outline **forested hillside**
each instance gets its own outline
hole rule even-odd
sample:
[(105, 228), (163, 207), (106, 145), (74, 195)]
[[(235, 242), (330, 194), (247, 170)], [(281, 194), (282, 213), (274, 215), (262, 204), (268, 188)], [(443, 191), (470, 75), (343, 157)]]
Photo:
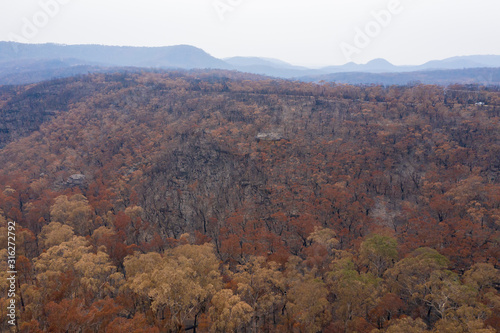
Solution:
[[(221, 71), (97, 74), (21, 86), (0, 86), (0, 252), (3, 262), (7, 259), (7, 221), (16, 221), (19, 332), (181, 332), (187, 329), (198, 332), (457, 332), (492, 333), (500, 330), (500, 243), (500, 91), (499, 87), (414, 85), (388, 87), (301, 83)], [(0, 295), (1, 331), (8, 331), (6, 271), (1, 271)]]

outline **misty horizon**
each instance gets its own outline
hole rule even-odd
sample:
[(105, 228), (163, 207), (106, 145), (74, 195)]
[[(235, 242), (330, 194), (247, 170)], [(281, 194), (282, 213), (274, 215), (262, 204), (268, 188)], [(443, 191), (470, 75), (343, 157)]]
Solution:
[(429, 61), (469, 55), (500, 55), (500, 44), (495, 42), (500, 26), (496, 16), (500, 9), (500, 3), (490, 0), (483, 0), (475, 4), (465, 0), (454, 1), (448, 0), (437, 3), (429, 1), (411, 2), (407, 0), (362, 1), (355, 3), (343, 1), (328, 2), (320, 0), (309, 2), (281, 0), (269, 3), (263, 1), (225, 0), (201, 1), (197, 0), (158, 2), (151, 0), (143, 4), (124, 1), (110, 1), (103, 3), (92, 0), (83, 3), (72, 0), (35, 0), (22, 3), (3, 3), (4, 10), (0, 14), (0, 40), (28, 43), (52, 43), (74, 45), (82, 44), (151, 47), (170, 45), (193, 45), (220, 59), (237, 56), (272, 58), (281, 60), (294, 65), (312, 67), (337, 66), (349, 63), (365, 64), (375, 59), (384, 59), (398, 66), (423, 64)]

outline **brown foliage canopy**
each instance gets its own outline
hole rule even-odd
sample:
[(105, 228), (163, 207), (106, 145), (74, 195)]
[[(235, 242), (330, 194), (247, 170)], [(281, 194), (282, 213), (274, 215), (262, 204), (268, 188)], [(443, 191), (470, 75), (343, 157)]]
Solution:
[[(500, 91), (494, 87), (462, 86), (362, 86), (298, 83), (220, 71), (190, 72), (98, 74), (0, 90), (0, 244), (0, 258), (5, 262), (7, 221), (17, 221), (20, 331), (144, 332), (179, 331), (196, 326), (199, 331), (346, 332), (492, 332), (500, 329), (499, 265), (500, 189)], [(7, 281), (0, 272), (0, 309), (5, 309)], [(9, 329), (3, 321), (0, 330)]]

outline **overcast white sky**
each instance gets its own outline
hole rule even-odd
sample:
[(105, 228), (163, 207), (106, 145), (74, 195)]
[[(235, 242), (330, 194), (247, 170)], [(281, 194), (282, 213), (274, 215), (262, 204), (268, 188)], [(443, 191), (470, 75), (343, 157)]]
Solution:
[[(358, 63), (363, 63), (376, 58), (384, 58), (397, 65), (420, 64), (432, 59), (441, 59), (457, 55), (490, 54), (500, 55), (500, 0), (399, 0), (400, 4), (390, 18), (385, 17), (384, 27), (375, 21), (373, 14), (388, 9), (395, 0), (133, 0), (0, 0), (0, 41), (19, 40), (32, 43), (98, 44), (144, 46), (162, 46), (185, 44), (196, 46), (219, 58), (234, 56), (257, 56), (277, 58), (294, 64), (314, 66), (343, 64), (351, 60)], [(356, 46), (355, 39), (358, 30), (370, 29), (369, 43), (360, 36)]]

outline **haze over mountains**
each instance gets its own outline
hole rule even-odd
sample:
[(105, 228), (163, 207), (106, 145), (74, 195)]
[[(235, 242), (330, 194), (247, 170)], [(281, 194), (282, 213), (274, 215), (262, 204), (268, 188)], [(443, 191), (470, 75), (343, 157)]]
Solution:
[(280, 60), (257, 57), (234, 57), (222, 59), (215, 58), (201, 49), (187, 45), (181, 45), (161, 47), (140, 47), (89, 45), (33, 44), (25, 44), (10, 42), (0, 42), (0, 84), (18, 84), (36, 82), (58, 77), (65, 77), (92, 72), (99, 72), (121, 70), (125, 67), (163, 69), (218, 69), (233, 70), (288, 79), (296, 79), (304, 81), (332, 81), (359, 84), (379, 83), (384, 84), (403, 84), (417, 80), (423, 83), (447, 84), (456, 82), (463, 83), (500, 84), (500, 56), (490, 55), (459, 56), (442, 60), (434, 60), (418, 66), (396, 66), (383, 59), (376, 59), (364, 64), (348, 63), (341, 66), (330, 66), (316, 69), (293, 65)]

